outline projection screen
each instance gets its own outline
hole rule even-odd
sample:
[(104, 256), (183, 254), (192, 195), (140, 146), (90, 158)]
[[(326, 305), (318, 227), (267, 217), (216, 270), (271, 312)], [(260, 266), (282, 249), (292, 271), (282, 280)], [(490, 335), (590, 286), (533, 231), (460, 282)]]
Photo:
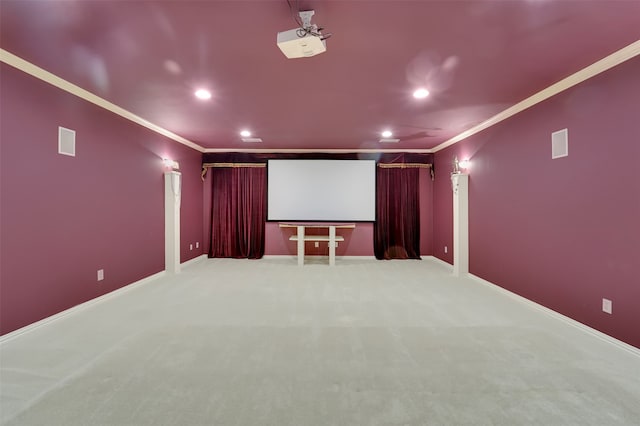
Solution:
[(375, 169), (376, 165), (374, 160), (268, 160), (268, 221), (299, 221), (303, 222), (316, 221), (334, 222), (355, 221), (375, 221)]

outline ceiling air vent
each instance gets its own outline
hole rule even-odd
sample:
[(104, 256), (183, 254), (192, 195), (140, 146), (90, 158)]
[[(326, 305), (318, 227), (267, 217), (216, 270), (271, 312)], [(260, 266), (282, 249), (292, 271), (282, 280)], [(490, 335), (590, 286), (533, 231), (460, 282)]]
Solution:
[(245, 138), (241, 138), (242, 142), (251, 143), (261, 143), (263, 139), (259, 138), (251, 137), (247, 137)]
[(59, 127), (58, 138), (58, 153), (64, 155), (71, 156), (75, 156), (75, 138), (76, 132), (67, 128)]
[(564, 129), (552, 133), (552, 159), (555, 159), (568, 156), (568, 129)]
[(381, 143), (397, 143), (401, 140), (397, 138), (382, 138), (378, 141)]

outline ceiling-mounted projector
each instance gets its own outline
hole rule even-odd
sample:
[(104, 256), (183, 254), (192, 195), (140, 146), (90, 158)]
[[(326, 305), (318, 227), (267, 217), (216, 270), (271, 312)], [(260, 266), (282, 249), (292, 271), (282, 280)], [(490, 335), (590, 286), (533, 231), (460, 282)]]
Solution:
[(310, 25), (311, 18), (315, 12), (312, 10), (308, 11), (300, 11), (299, 14), (302, 21), (299, 28), (277, 33), (277, 45), (287, 58), (298, 58), (315, 56), (326, 51), (326, 40), (330, 35), (323, 35), (317, 25)]
[(326, 51), (326, 42), (320, 37), (310, 34), (306, 34), (302, 37), (299, 37), (297, 28), (283, 32), (279, 32), (277, 36), (277, 45), (287, 58), (292, 58), (311, 57)]

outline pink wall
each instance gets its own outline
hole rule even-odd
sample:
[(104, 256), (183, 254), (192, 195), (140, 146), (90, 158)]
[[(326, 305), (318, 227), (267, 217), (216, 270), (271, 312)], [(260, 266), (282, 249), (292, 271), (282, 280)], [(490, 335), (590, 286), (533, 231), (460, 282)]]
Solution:
[(202, 155), (198, 152), (173, 141), (166, 141), (164, 147), (168, 157), (176, 159), (179, 163), (182, 176), (181, 208), (180, 213), (181, 246), (180, 251), (181, 262), (185, 262), (203, 254), (204, 250), (202, 214), (203, 210), (203, 195), (204, 185), (201, 177)]
[[(436, 256), (451, 263), (452, 257), (443, 253), (444, 245), (452, 246), (452, 197), (449, 180), (450, 165), (454, 155), (472, 160), (469, 185), (470, 272), (478, 276), (628, 343), (640, 348), (640, 284), (637, 268), (640, 257), (640, 181), (635, 163), (640, 156), (640, 129), (638, 122), (640, 107), (640, 58), (635, 58), (435, 155), (436, 168), (434, 226), (434, 244)], [(569, 157), (551, 160), (551, 132), (568, 127), (569, 141)], [(613, 315), (601, 312), (602, 298), (613, 300)]]
[[(374, 256), (373, 245), (373, 223), (357, 223), (355, 229), (343, 229), (337, 231), (338, 235), (342, 235), (346, 240), (340, 243), (336, 251), (337, 256)], [(432, 214), (433, 192), (431, 177), (428, 170), (421, 170), (419, 183), (420, 189), (421, 241), (421, 255), (432, 255), (432, 243), (433, 223)], [(280, 228), (277, 222), (267, 222), (265, 230), (265, 255), (289, 255), (294, 256), (296, 252), (296, 242), (289, 241), (289, 237), (296, 232), (293, 228)], [(205, 181), (203, 195), (204, 199), (203, 224), (205, 253), (208, 252), (209, 239), (208, 234), (210, 227), (211, 186), (210, 173), (208, 173)], [(314, 247), (313, 243), (307, 243), (305, 249), (306, 255), (328, 255), (328, 248), (326, 243), (320, 243), (318, 248)]]
[[(336, 256), (374, 256), (373, 243), (373, 223), (356, 223), (356, 229), (338, 229), (337, 234), (345, 238), (345, 242), (340, 242), (336, 252)], [(432, 240), (431, 236), (433, 231), (432, 210), (431, 206), (433, 199), (432, 182), (428, 170), (421, 170), (419, 186), (420, 196), (421, 254), (429, 256), (432, 252)], [(265, 255), (296, 255), (296, 242), (288, 240), (290, 236), (295, 233), (294, 228), (279, 228), (278, 223), (270, 222), (266, 224)], [(306, 243), (305, 250), (306, 255), (328, 255), (328, 247), (326, 243), (320, 243), (320, 247), (315, 248), (313, 243)]]
[[(453, 265), (453, 207), (452, 188), (450, 180), (451, 166), (450, 156), (455, 154), (449, 154), (448, 150), (443, 153), (438, 153), (434, 159), (435, 171), (435, 180), (433, 184), (433, 236), (432, 240), (433, 248), (433, 255)], [(459, 148), (460, 144), (454, 146), (454, 148)]]
[[(336, 233), (344, 237), (346, 241), (340, 242), (336, 250), (336, 256), (373, 256), (373, 223), (356, 223), (356, 228), (352, 229), (338, 229)], [(289, 237), (296, 232), (294, 228), (280, 228), (277, 222), (267, 222), (266, 226), (265, 247), (265, 255), (296, 255), (297, 242), (289, 241)], [(327, 243), (320, 242), (320, 247), (316, 249), (312, 243), (306, 243), (305, 250), (305, 254), (310, 255), (328, 255), (328, 248)], [(327, 229), (317, 232), (318, 233), (325, 233)], [(315, 231), (309, 230), (308, 233), (311, 234)]]
[(212, 174), (210, 169), (205, 177), (202, 194), (203, 200), (203, 209), (202, 213), (203, 227), (203, 233), (202, 237), (203, 241), (203, 253), (208, 254), (210, 246), (211, 218), (212, 187), (212, 183), (211, 178)]
[(420, 251), (421, 255), (426, 256), (433, 254), (433, 182), (431, 179), (431, 175), (429, 170), (420, 170), (419, 192), (420, 220), (420, 229), (421, 233), (420, 242)]
[[(199, 255), (203, 250), (189, 250), (189, 242), (202, 241), (202, 184), (199, 177), (201, 154), (3, 64), (0, 92), (1, 151), (0, 166), (0, 333), (6, 333), (126, 285), (164, 269), (163, 155), (180, 161), (184, 177), (181, 231), (183, 239), (181, 254), (183, 261)], [(57, 154), (57, 137), (58, 125), (76, 130), (76, 158)], [(105, 269), (105, 280), (97, 283), (97, 269)]]

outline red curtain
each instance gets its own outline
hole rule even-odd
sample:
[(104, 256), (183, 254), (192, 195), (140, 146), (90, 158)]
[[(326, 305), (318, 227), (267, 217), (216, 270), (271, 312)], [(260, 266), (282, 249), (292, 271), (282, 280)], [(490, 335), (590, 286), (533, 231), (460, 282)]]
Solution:
[(258, 259), (264, 255), (265, 237), (266, 203), (266, 167), (235, 167), (233, 168), (212, 168), (212, 194), (211, 229), (209, 257), (242, 258)]
[(419, 168), (385, 168), (377, 167), (376, 213), (377, 217), (374, 227), (374, 252), (377, 259), (420, 259), (419, 178)]

